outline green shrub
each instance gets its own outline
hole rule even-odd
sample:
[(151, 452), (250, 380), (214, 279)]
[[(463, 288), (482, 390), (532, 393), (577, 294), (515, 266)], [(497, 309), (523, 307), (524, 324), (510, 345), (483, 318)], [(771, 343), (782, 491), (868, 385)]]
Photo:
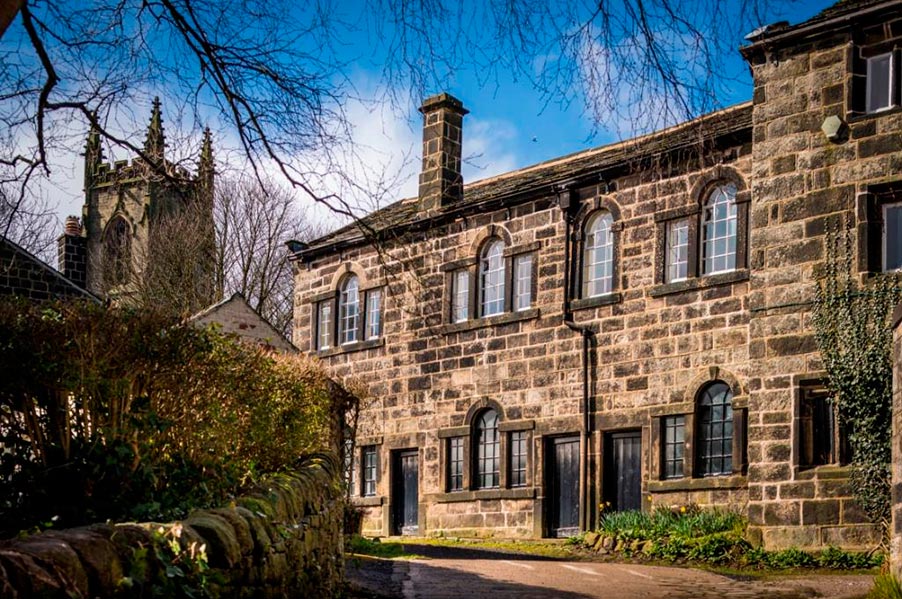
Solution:
[(697, 506), (685, 506), (677, 510), (660, 507), (649, 513), (635, 511), (606, 513), (602, 515), (598, 533), (629, 543), (636, 541), (653, 541), (644, 551), (647, 556), (668, 561), (686, 560), (715, 565), (734, 564), (742, 567), (784, 569), (819, 567), (834, 569), (866, 569), (880, 565), (883, 556), (879, 554), (857, 553), (848, 552), (832, 547), (817, 553), (809, 553), (795, 548), (772, 552), (753, 547), (745, 539), (746, 521), (739, 513), (720, 509), (703, 509)]
[(296, 355), (274, 355), (211, 330), (195, 328), (151, 313), (101, 307), (80, 302), (36, 305), (0, 300), (0, 428), (0, 535), (9, 536), (55, 517), (55, 526), (65, 527), (105, 519), (163, 520), (183, 517), (191, 508), (222, 504), (261, 474), (288, 469), (303, 455), (322, 449), (330, 441), (331, 417), (344, 406), (333, 406), (326, 376), (313, 362)]
[(767, 559), (767, 563), (770, 567), (778, 569), (787, 569), (818, 566), (817, 559), (811, 554), (795, 548), (790, 548), (782, 550), (768, 553)]
[(742, 516), (735, 512), (719, 509), (702, 509), (696, 506), (689, 506), (676, 511), (660, 506), (650, 513), (637, 511), (610, 512), (602, 515), (598, 529), (602, 534), (624, 540), (654, 540), (672, 536), (690, 539), (726, 532), (733, 532), (741, 536), (745, 528), (745, 522)]

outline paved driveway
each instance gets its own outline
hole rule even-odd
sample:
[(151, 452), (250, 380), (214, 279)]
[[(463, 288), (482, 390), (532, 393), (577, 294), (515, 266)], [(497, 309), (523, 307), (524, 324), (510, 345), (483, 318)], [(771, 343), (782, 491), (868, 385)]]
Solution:
[(466, 548), (411, 544), (404, 544), (408, 551), (428, 558), (409, 560), (350, 560), (347, 570), (349, 580), (368, 591), (361, 596), (407, 599), (479, 598), (544, 599), (721, 598), (788, 599), (814, 597), (844, 598), (863, 597), (871, 586), (870, 576), (815, 576), (779, 579), (775, 581), (742, 581), (695, 569), (579, 561), (574, 562)]

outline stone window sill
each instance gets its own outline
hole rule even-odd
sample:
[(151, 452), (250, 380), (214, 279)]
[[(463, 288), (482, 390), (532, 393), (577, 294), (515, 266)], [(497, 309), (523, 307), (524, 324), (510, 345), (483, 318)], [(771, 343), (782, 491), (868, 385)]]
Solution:
[(676, 282), (658, 285), (654, 287), (649, 291), (649, 295), (655, 298), (677, 293), (697, 290), (749, 280), (749, 271), (746, 269), (739, 269), (734, 271), (692, 278)]
[(433, 496), (437, 503), (443, 503), (462, 502), (480, 500), (515, 499), (530, 499), (535, 497), (535, 488), (531, 487), (521, 487), (523, 488), (500, 489), (488, 489), (440, 493)]
[(748, 480), (746, 476), (740, 475), (733, 475), (731, 476), (721, 476), (698, 478), (686, 478), (656, 481), (648, 481), (648, 492), (688, 491), (716, 489), (738, 489), (747, 488)]
[(384, 337), (379, 337), (381, 338), (351, 343), (323, 350), (318, 350), (312, 353), (318, 357), (328, 357), (368, 349), (380, 347), (385, 344)]
[(593, 297), (571, 300), (570, 306), (572, 310), (578, 310), (592, 308), (620, 303), (622, 300), (622, 296), (620, 292), (615, 292)]
[(535, 319), (540, 316), (540, 312), (538, 308), (531, 308), (531, 309), (515, 312), (510, 312), (483, 318), (473, 319), (463, 322), (443, 325), (440, 329), (440, 334), (448, 334), (494, 326), (513, 323), (528, 320)]
[(850, 465), (846, 465), (842, 466), (834, 464), (829, 464), (825, 465), (804, 467), (799, 465), (796, 474), (796, 480), (825, 479), (849, 479), (852, 470)]
[(384, 496), (367, 496), (365, 497), (352, 497), (351, 500), (352, 505), (359, 507), (371, 507), (380, 506), (384, 504)]
[(845, 119), (848, 124), (859, 123), (885, 116), (893, 115), (902, 112), (902, 105), (875, 112), (848, 112)]

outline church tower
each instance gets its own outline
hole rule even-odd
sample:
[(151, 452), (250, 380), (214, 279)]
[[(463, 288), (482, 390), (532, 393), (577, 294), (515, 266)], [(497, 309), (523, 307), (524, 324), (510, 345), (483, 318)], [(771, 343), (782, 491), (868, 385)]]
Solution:
[(166, 142), (160, 100), (154, 98), (142, 153), (129, 161), (105, 162), (98, 130), (93, 125), (88, 134), (84, 156), (84, 201), (81, 222), (71, 216), (59, 243), (59, 266), (64, 274), (83, 283), (88, 290), (117, 303), (163, 307), (182, 313), (191, 313), (214, 302), (213, 260), (215, 251), (212, 204), (215, 179), (211, 132), (205, 130), (196, 174), (166, 160)]

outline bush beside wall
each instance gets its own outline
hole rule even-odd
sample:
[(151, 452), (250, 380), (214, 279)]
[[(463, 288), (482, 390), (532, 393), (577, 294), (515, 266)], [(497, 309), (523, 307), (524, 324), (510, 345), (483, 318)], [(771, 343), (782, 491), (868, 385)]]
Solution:
[[(150, 523), (131, 524), (99, 524), (66, 530), (50, 531), (0, 543), (0, 597), (144, 597), (175, 596), (274, 597), (294, 596), (329, 597), (337, 594), (343, 579), (342, 528), (344, 502), (339, 480), (338, 460), (332, 455), (317, 455), (302, 462), (293, 474), (270, 477), (264, 485), (225, 508), (195, 511), (179, 525)], [(186, 562), (189, 554), (198, 558), (202, 545), (210, 568), (196, 577)], [(175, 536), (163, 539), (158, 530), (180, 530), (177, 540), (179, 555), (167, 545)]]

